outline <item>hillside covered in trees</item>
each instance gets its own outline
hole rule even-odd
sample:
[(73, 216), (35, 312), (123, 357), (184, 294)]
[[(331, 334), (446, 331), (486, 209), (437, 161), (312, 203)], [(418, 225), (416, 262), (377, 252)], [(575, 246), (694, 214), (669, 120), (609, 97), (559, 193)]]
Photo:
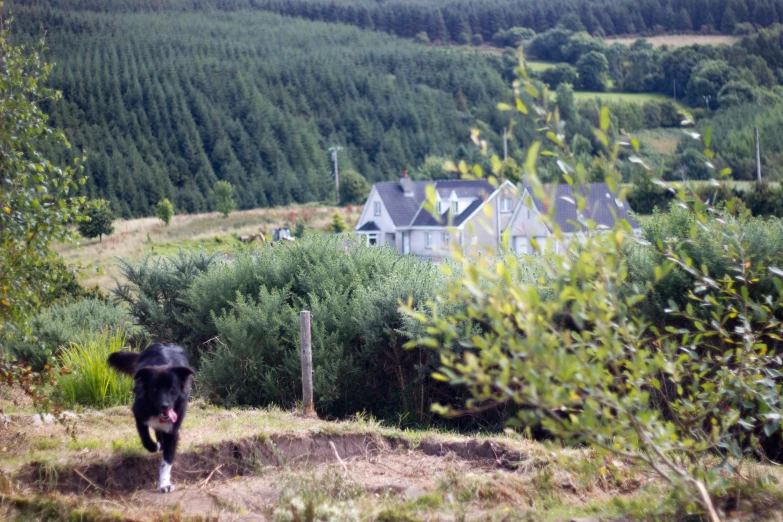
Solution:
[[(585, 123), (596, 125), (600, 105), (610, 103), (614, 132), (679, 127), (681, 106), (692, 110), (700, 123), (714, 119), (715, 139), (723, 144), (715, 159), (716, 166), (733, 168), (735, 180), (755, 178), (749, 119), (719, 116), (724, 113), (752, 115), (762, 131), (762, 161), (766, 179), (780, 179), (782, 150), (774, 130), (783, 107), (783, 59), (781, 26), (764, 27), (783, 19), (783, 0), (503, 0), (495, 3), (472, 0), (404, 0), (380, 2), (360, 0), (121, 0), (16, 0), (10, 5), (15, 35), (21, 42), (46, 38), (55, 67), (48, 82), (65, 96), (45, 107), (55, 127), (63, 129), (74, 147), (52, 152), (56, 157), (87, 152), (85, 196), (109, 200), (114, 211), (124, 217), (151, 215), (161, 198), (171, 199), (178, 213), (214, 210), (212, 191), (218, 179), (232, 183), (239, 209), (329, 200), (334, 198), (330, 146), (344, 146), (339, 156), (341, 170), (354, 169), (370, 182), (396, 178), (405, 168), (422, 177), (445, 177), (442, 167), (444, 157), (481, 161), (474, 147), (467, 146), (470, 127), (479, 126), (495, 151), (502, 150), (500, 134), (510, 123), (508, 114), (497, 111), (496, 102), (509, 99), (517, 59), (514, 48), (521, 44), (527, 57), (543, 62), (531, 74), (552, 90), (601, 91), (658, 95), (644, 103), (618, 103), (582, 98), (576, 106), (569, 94), (558, 103), (568, 135), (581, 134), (576, 152), (594, 156), (602, 148)], [(644, 42), (626, 45), (601, 39), (600, 35), (643, 31), (647, 34), (695, 30), (749, 33), (733, 46), (654, 47)], [(665, 177), (709, 178), (704, 158), (684, 139), (673, 157), (658, 161)], [(508, 155), (522, 163), (524, 149), (537, 133), (532, 116), (516, 121)], [(480, 54), (426, 43), (490, 41), (506, 51)], [(636, 182), (633, 165), (624, 165), (624, 182)], [(554, 165), (545, 175), (555, 181), (561, 174)]]
[(457, 154), (477, 119), (487, 121), (488, 128), (503, 129), (494, 103), (508, 94), (508, 84), (501, 78), (499, 57), (476, 57), (457, 52), (448, 52), (356, 28), (299, 20), (251, 9), (232, 12), (190, 9), (191, 2), (173, 2), (165, 9), (140, 1), (102, 3), (74, 0), (70, 2), (16, 2), (9, 7), (15, 17), (14, 30), (19, 39), (39, 39), (45, 30), (50, 60), (56, 63), (49, 84), (64, 93), (63, 100), (47, 108), (54, 126), (64, 130), (74, 148), (57, 154), (76, 154), (86, 149), (87, 196), (109, 199), (121, 216), (150, 215), (155, 204), (165, 196), (173, 201), (178, 212), (197, 212), (212, 208), (210, 193), (216, 180), (229, 180), (235, 187), (240, 209), (327, 199), (334, 193), (329, 145), (342, 145), (341, 168), (354, 168), (371, 181), (397, 177), (402, 170), (420, 164), (428, 154)]
[[(475, 38), (489, 42), (499, 31), (517, 27), (529, 28), (540, 33), (561, 24), (572, 30), (583, 30), (596, 35), (612, 35), (702, 31), (732, 34), (740, 24), (751, 24), (761, 27), (783, 22), (783, 1), (779, 0), (492, 0), (400, 0), (383, 2), (372, 0), (248, 0), (251, 5), (286, 15), (331, 22), (341, 22), (410, 38), (424, 31), (431, 41), (470, 43)], [(219, 2), (226, 9), (235, 8), (243, 4), (242, 0)]]

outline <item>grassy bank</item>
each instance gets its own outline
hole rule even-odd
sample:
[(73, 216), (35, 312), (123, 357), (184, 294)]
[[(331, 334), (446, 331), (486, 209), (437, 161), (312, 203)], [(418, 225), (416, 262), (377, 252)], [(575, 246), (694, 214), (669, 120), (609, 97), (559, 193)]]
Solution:
[(219, 213), (189, 214), (175, 216), (167, 228), (158, 218), (144, 218), (129, 220), (116, 220), (115, 232), (101, 241), (97, 239), (83, 240), (77, 245), (65, 244), (56, 248), (69, 264), (80, 262), (93, 267), (83, 271), (81, 281), (88, 286), (97, 285), (104, 289), (114, 287), (114, 278), (120, 276), (116, 266), (117, 258), (139, 259), (149, 253), (164, 255), (176, 253), (180, 248), (203, 248), (210, 252), (226, 248), (237, 243), (240, 236), (262, 232), (267, 239), (271, 239), (273, 229), (287, 225), (293, 230), (297, 221), (304, 223), (306, 230), (328, 233), (332, 214), (337, 210), (342, 213), (350, 231), (358, 220), (362, 207), (292, 206), (279, 208), (267, 208), (233, 212), (225, 219)]

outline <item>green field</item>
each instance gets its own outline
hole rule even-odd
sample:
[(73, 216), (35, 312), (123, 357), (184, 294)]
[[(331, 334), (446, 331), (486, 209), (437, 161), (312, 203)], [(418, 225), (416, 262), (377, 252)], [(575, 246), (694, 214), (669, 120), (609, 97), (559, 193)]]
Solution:
[(575, 98), (579, 101), (584, 101), (594, 99), (598, 99), (605, 102), (616, 102), (637, 103), (642, 104), (651, 101), (663, 101), (672, 100), (672, 98), (666, 95), (650, 93), (631, 93), (609, 92), (575, 92)]
[(555, 67), (560, 63), (541, 61), (525, 61), (525, 65), (529, 71), (538, 73)]

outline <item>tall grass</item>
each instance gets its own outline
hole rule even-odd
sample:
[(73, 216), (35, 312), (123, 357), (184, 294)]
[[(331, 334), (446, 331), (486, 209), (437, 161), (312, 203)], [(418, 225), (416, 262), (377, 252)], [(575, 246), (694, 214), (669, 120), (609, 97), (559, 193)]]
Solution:
[(132, 398), (133, 380), (129, 377), (121, 375), (107, 365), (108, 355), (125, 347), (126, 339), (124, 332), (120, 330), (113, 333), (107, 331), (85, 335), (81, 343), (73, 342), (62, 351), (60, 358), (61, 367), (70, 369), (70, 373), (61, 377), (59, 381), (59, 390), (63, 403), (67, 406), (81, 405), (96, 408), (103, 408), (131, 403)]

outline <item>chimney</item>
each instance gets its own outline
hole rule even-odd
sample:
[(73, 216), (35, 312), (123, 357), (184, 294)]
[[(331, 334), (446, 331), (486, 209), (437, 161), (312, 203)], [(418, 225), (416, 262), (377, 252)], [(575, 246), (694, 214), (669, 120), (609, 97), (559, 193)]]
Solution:
[(408, 171), (406, 169), (400, 179), (400, 185), (404, 193), (404, 196), (409, 197), (413, 197), (414, 193), (413, 192), (413, 188), (412, 181), (408, 175)]

